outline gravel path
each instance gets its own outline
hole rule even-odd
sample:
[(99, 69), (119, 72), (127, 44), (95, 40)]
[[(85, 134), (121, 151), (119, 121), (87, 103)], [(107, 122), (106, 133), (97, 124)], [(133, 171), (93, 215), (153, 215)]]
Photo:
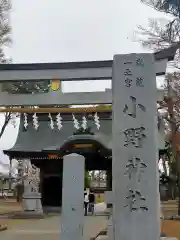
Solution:
[[(51, 217), (44, 219), (33, 221), (20, 225), (19, 224), (4, 232), (1, 232), (0, 235), (1, 239), (6, 240), (59, 240), (60, 238), (60, 216), (53, 216), (55, 217)], [(100, 230), (104, 229), (107, 225), (107, 217), (103, 216), (87, 216), (86, 218), (85, 216), (84, 229), (84, 240), (89, 240), (90, 238), (95, 236)], [(102, 203), (96, 205), (96, 213), (105, 211), (105, 205)]]

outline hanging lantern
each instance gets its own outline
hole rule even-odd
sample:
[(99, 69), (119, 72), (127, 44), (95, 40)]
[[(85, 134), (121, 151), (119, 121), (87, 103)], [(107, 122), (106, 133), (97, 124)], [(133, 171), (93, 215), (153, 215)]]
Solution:
[(58, 113), (56, 117), (56, 123), (59, 131), (60, 129), (61, 131), (62, 125), (62, 118), (60, 113)]

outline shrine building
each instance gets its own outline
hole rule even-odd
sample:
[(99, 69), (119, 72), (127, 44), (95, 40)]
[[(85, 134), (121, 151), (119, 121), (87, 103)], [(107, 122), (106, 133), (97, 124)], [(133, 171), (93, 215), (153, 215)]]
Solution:
[[(85, 158), (85, 166), (86, 170), (107, 170), (111, 177), (112, 159), (111, 161), (112, 138), (112, 121), (111, 112), (99, 113), (100, 130), (98, 130), (93, 118), (93, 112), (86, 114), (75, 114), (76, 118), (79, 122), (82, 121), (82, 116), (86, 116), (87, 122), (87, 129), (83, 130), (82, 128), (78, 130), (73, 125), (72, 114), (61, 114), (62, 118), (62, 127), (60, 131), (58, 130), (56, 125), (53, 130), (49, 127), (50, 122), (47, 114), (37, 114), (39, 125), (38, 130), (34, 129), (32, 121), (32, 115), (28, 115), (28, 128), (25, 130), (23, 115), (21, 117), (17, 140), (13, 148), (3, 152), (13, 159), (30, 159), (32, 164), (40, 168), (40, 172), (42, 200), (42, 204), (45, 206), (57, 206), (61, 205), (63, 163), (63, 156), (72, 153), (77, 153), (83, 155)], [(52, 117), (55, 123), (55, 120), (56, 115), (51, 114)]]
[[(25, 130), (23, 115), (21, 117), (17, 140), (13, 148), (3, 152), (13, 159), (30, 159), (32, 164), (40, 168), (40, 180), (41, 182), (40, 187), (42, 195), (42, 202), (43, 206), (47, 206), (56, 207), (61, 205), (62, 193), (63, 156), (72, 153), (77, 153), (83, 155), (85, 158), (85, 166), (86, 170), (106, 170), (108, 179), (108, 189), (111, 190), (112, 178), (112, 116), (111, 111), (100, 113), (98, 113), (100, 127), (98, 131), (94, 118), (94, 112), (85, 114), (83, 113), (75, 114), (76, 118), (79, 122), (82, 121), (82, 117), (86, 115), (87, 123), (87, 129), (83, 130), (81, 127), (78, 131), (74, 126), (72, 114), (62, 114), (62, 127), (60, 132), (55, 125), (54, 129), (50, 129), (50, 122), (47, 114), (37, 114), (39, 125), (38, 131), (33, 126), (32, 119), (32, 115), (28, 115), (28, 128)], [(56, 114), (51, 114), (54, 121), (56, 121)], [(158, 144), (162, 146), (162, 142)]]

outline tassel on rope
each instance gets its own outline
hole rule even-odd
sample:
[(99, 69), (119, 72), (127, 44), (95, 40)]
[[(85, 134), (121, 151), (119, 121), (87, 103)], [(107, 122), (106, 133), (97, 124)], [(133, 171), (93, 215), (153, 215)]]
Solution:
[(24, 128), (27, 129), (28, 127), (28, 116), (27, 118), (28, 114), (26, 113), (24, 113)]
[(52, 130), (54, 129), (54, 122), (52, 118), (51, 113), (49, 113), (48, 117), (50, 121), (50, 124), (49, 125)]
[(100, 128), (100, 122), (97, 112), (94, 114), (94, 121), (96, 126), (99, 131)]
[(59, 131), (60, 129), (61, 131), (62, 125), (62, 118), (60, 113), (58, 113), (56, 117), (56, 123)]
[(85, 116), (83, 116), (82, 119), (82, 124), (81, 125), (84, 130), (88, 129), (87, 128), (87, 120)]
[(11, 123), (15, 129), (16, 127), (16, 114), (12, 114), (11, 117), (12, 117), (11, 119)]
[(37, 130), (39, 127), (38, 118), (35, 112), (32, 117), (33, 119), (33, 127)]
[(72, 114), (73, 120), (73, 124), (74, 128), (79, 129), (80, 129), (79, 123), (74, 114)]

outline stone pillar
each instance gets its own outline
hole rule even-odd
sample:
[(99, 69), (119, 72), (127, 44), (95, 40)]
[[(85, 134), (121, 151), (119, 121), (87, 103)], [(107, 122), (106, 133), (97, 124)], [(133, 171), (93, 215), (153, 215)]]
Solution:
[(112, 156), (113, 190), (113, 217), (115, 233), (113, 238), (116, 240), (122, 239), (127, 240), (155, 240), (159, 239), (160, 235), (159, 196), (158, 169), (157, 163), (158, 157), (156, 134), (157, 126), (156, 91), (156, 73), (153, 55), (149, 54), (130, 54), (128, 55), (116, 55), (113, 62), (112, 83), (113, 107), (113, 122), (112, 126), (113, 136)]
[[(106, 178), (107, 184), (107, 191), (112, 191), (112, 166), (111, 164), (111, 168), (110, 168), (106, 171), (107, 179)], [(112, 206), (112, 204), (108, 203), (107, 204), (107, 208), (111, 208)]]
[(18, 167), (17, 165), (18, 171), (18, 178), (19, 182), (16, 187), (17, 189), (17, 202), (20, 202), (18, 203), (22, 202), (22, 198), (24, 191), (23, 177), (24, 171), (24, 166), (23, 161), (22, 159), (18, 159)]
[(62, 210), (61, 223), (60, 240), (82, 240), (83, 238), (84, 211), (84, 179), (85, 161), (84, 157), (80, 155), (76, 154), (65, 155), (63, 162), (63, 178), (62, 201)]
[(43, 212), (41, 200), (41, 194), (39, 191), (40, 175), (40, 171), (38, 168), (31, 166), (30, 162), (29, 165), (30, 166), (24, 166), (27, 167), (27, 173), (25, 177), (24, 175), (24, 184), (23, 203), (23, 208), (24, 212), (23, 213), (24, 215), (37, 217), (38, 215), (41, 219), (43, 215)]
[(9, 165), (9, 190), (12, 190), (12, 159), (10, 156), (9, 161), (10, 164)]

